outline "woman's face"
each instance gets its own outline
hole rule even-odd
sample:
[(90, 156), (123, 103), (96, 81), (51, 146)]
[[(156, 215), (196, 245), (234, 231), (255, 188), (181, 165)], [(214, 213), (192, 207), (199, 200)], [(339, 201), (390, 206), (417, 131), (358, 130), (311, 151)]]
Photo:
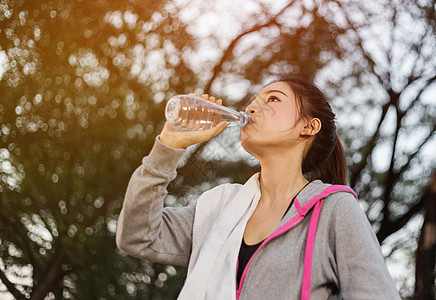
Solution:
[(241, 143), (245, 150), (255, 156), (262, 148), (264, 152), (270, 147), (286, 146), (287, 147), (291, 146), (301, 139), (299, 133), (301, 122), (299, 116), (297, 102), (290, 86), (284, 82), (276, 82), (265, 87), (259, 92), (246, 109), (246, 113), (250, 114), (254, 122), (249, 124), (241, 129)]

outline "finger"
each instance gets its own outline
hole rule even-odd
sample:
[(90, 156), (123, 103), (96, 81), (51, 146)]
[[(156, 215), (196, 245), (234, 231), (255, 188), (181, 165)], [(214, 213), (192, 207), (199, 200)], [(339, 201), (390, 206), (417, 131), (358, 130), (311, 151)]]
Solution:
[(210, 98), (209, 96), (209, 100), (213, 102), (215, 102), (215, 97), (211, 96)]
[(230, 122), (226, 121), (220, 121), (223, 123), (223, 127), (228, 127), (226, 126), (230, 125)]
[(222, 99), (218, 99), (216, 102), (217, 104), (222, 105)]
[(190, 93), (187, 95), (200, 96), (198, 94), (194, 93)]
[(216, 126), (215, 128), (219, 129), (217, 130), (222, 130), (230, 124), (228, 121), (220, 121)]
[(201, 97), (207, 100), (209, 97), (209, 95), (207, 94), (203, 94), (199, 97)]
[(230, 124), (228, 121), (219, 121), (214, 127), (204, 130), (205, 134), (207, 131), (208, 135), (210, 135), (212, 137), (216, 135), (224, 129)]
[(209, 132), (208, 133), (208, 139), (209, 139), (216, 136), (222, 132), (230, 123), (225, 121), (222, 121), (215, 126), (215, 127), (209, 129), (207, 129), (211, 131)]
[(230, 123), (226, 121), (222, 121), (217, 125), (217, 129), (218, 133), (222, 132)]

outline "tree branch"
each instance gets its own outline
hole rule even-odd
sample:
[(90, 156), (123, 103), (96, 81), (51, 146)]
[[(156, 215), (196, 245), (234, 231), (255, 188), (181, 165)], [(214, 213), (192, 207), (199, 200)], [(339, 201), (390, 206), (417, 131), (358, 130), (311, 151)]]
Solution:
[[(390, 218), (390, 208), (389, 204), (391, 200), (390, 195), (395, 184), (400, 177), (405, 168), (401, 168), (399, 172), (394, 170), (395, 156), (399, 132), (402, 127), (401, 125), (402, 121), (408, 110), (401, 111), (398, 104), (398, 99), (395, 103), (396, 113), (397, 111), (396, 129), (394, 135), (394, 139), (392, 148), (392, 152), (389, 169), (386, 176), (384, 184), (385, 187), (383, 201), (384, 199), (384, 203), (383, 212), (384, 217), (382, 221), (380, 230), (383, 232), (383, 228), (395, 226), (395, 223), (391, 223)], [(409, 165), (412, 158), (419, 152), (422, 147), (434, 133), (433, 129), (428, 136), (421, 144), (416, 151), (412, 157), (410, 157), (406, 165)], [(413, 102), (418, 99), (423, 90), (425, 90), (425, 86), (419, 93)], [(404, 224), (400, 222), (398, 225), (400, 229)], [(410, 104), (414, 106), (414, 103)], [(406, 222), (409, 220), (407, 218)]]
[(388, 50), (387, 50), (388, 70), (388, 77), (391, 82), (392, 80), (391, 76), (392, 74), (392, 61), (393, 51), (395, 40), (395, 31), (397, 23), (397, 14), (398, 12), (394, 2), (388, 2), (392, 7), (392, 15), (391, 22), (392, 26), (390, 34), (390, 46)]
[(351, 173), (350, 179), (350, 183), (351, 187), (355, 187), (357, 181), (362, 171), (365, 167), (367, 164), (367, 160), (373, 151), (374, 148), (379, 137), (381, 126), (385, 119), (388, 110), (392, 103), (392, 98), (382, 106), (382, 112), (376, 129), (374, 133), (371, 138), (364, 147), (367, 151), (361, 151), (364, 152), (362, 160), (360, 162)]
[(266, 23), (260, 25), (256, 25), (240, 34), (232, 40), (227, 48), (224, 52), (220, 60), (214, 67), (212, 76), (206, 84), (204, 89), (204, 93), (209, 93), (211, 86), (213, 82), (221, 71), (223, 63), (229, 59), (231, 55), (233, 50), (240, 39), (249, 34), (257, 31), (263, 28), (276, 24), (277, 18), (283, 14), (295, 1), (291, 0), (286, 6)]
[(393, 246), (392, 247), (387, 255), (385, 255), (385, 258), (387, 258), (389, 257), (395, 252), (399, 249), (403, 249), (409, 243), (411, 243), (411, 241), (415, 240), (418, 236), (414, 234), (410, 234), (410, 236), (405, 240)]
[(434, 134), (436, 130), (436, 124), (434, 124), (432, 129), (425, 139), (421, 142), (421, 144), (417, 147), (416, 151), (410, 154), (406, 163), (402, 166), (398, 172), (396, 172), (397, 178), (407, 169), (410, 164), (411, 160), (418, 154), (423, 146), (431, 139)]
[(399, 94), (394, 107), (395, 107), (397, 115), (396, 122), (396, 126), (392, 148), (392, 152), (391, 157), (389, 168), (384, 183), (385, 188), (384, 193), (384, 198), (383, 196), (384, 204), (383, 211), (384, 217), (381, 226), (382, 228), (385, 224), (389, 224), (390, 216), (390, 211), (389, 204), (391, 199), (390, 195), (396, 181), (398, 177), (396, 175), (394, 168), (396, 153), (398, 138), (401, 127), (402, 120), (405, 114), (400, 111), (399, 104), (398, 100), (400, 95)]
[(32, 291), (31, 300), (43, 299), (47, 293), (52, 287), (59, 275), (59, 273), (62, 273), (61, 266), (66, 256), (66, 251), (63, 246), (59, 246), (56, 250), (53, 258), (48, 265), (48, 268), (43, 276), (38, 281), (36, 288)]
[[(436, 82), (436, 74), (435, 72), (434, 76), (427, 79), (425, 85), (420, 89), (418, 93), (415, 97), (410, 104), (402, 113), (404, 113), (411, 110), (415, 105), (415, 104), (419, 102), (420, 98), (420, 97), (425, 90), (426, 90), (428, 86), (435, 82)], [(408, 85), (407, 83), (406, 87), (415, 81), (413, 81), (409, 82), (408, 80)], [(409, 80), (411, 80), (410, 78), (409, 76)], [(418, 79), (417, 77), (415, 80)]]
[[(424, 194), (421, 197), (418, 202), (412, 205), (405, 214), (398, 218), (394, 221), (390, 221), (383, 227), (381, 227), (377, 234), (377, 238), (381, 244), (386, 238), (400, 229), (415, 215), (421, 211), (424, 208), (426, 199), (430, 192), (430, 187), (426, 187)], [(386, 217), (384, 215), (384, 220)]]
[[(245, 36), (249, 34), (257, 31), (261, 29), (275, 24), (279, 26), (280, 25), (276, 22), (278, 17), (282, 15), (286, 10), (294, 4), (294, 0), (290, 0), (286, 6), (282, 8), (280, 12), (279, 12), (274, 16), (267, 22), (260, 25), (256, 25), (251, 28), (246, 30), (238, 35), (237, 37), (232, 40), (227, 48), (224, 52), (220, 60), (214, 67), (212, 76), (206, 84), (204, 89), (204, 93), (210, 93), (211, 86), (218, 75), (221, 72), (223, 63), (229, 59), (233, 50), (238, 42)], [(193, 151), (190, 157), (196, 156), (206, 145), (206, 143), (201, 143), (203, 144), (199, 145), (195, 151)]]
[(9, 281), (4, 272), (0, 269), (0, 279), (7, 288), (10, 293), (16, 298), (14, 299), (22, 300), (26, 299), (24, 295), (17, 289), (13, 283)]
[[(420, 44), (412, 44), (411, 49), (411, 50), (415, 50), (416, 54), (417, 54), (415, 59), (413, 63), (413, 67), (411, 69), (410, 74), (408, 78), (406, 86), (410, 85), (412, 83), (417, 80), (421, 76), (415, 76), (414, 74), (418, 65), (418, 62), (421, 57), (421, 50), (426, 36), (430, 34), (432, 35), (433, 34), (431, 29), (430, 26), (427, 26), (426, 30), (422, 36), (422, 37), (418, 39), (419, 43)], [(422, 71), (420, 75), (425, 71), (420, 70)]]
[(379, 82), (386, 90), (390, 90), (392, 88), (391, 87), (390, 83), (383, 78), (384, 77), (388, 79), (387, 74), (379, 74), (375, 69), (376, 63), (364, 47), (362, 43), (362, 39), (363, 40), (360, 36), (356, 27), (351, 21), (348, 15), (348, 14), (343, 6), (340, 2), (341, 1), (334, 1), (340, 8), (342, 11), (347, 22), (349, 26), (356, 35), (357, 37), (357, 45), (361, 52), (363, 56), (367, 61), (371, 68), (372, 72), (376, 77)]
[(23, 251), (23, 253), (27, 254), (28, 259), (30, 264), (34, 267), (34, 274), (37, 267), (38, 269), (39, 264), (31, 250), (30, 247), (33, 242), (28, 238), (28, 232), (25, 227), (23, 223), (19, 220), (13, 217), (9, 216), (9, 217), (4, 214), (4, 210), (0, 210), (0, 220), (5, 224), (11, 227), (13, 231), (13, 238), (10, 234), (7, 240), (13, 243), (17, 247)]

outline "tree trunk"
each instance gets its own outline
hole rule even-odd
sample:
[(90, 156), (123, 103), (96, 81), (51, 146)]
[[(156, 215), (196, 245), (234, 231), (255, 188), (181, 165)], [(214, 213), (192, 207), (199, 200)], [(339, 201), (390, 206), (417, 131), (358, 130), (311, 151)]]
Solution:
[(436, 245), (436, 170), (434, 170), (432, 175), (431, 182), (425, 203), (425, 214), (423, 226), (422, 226), (416, 254), (416, 270), (415, 277), (416, 281), (415, 286), (415, 299), (420, 300), (435, 299), (435, 287)]

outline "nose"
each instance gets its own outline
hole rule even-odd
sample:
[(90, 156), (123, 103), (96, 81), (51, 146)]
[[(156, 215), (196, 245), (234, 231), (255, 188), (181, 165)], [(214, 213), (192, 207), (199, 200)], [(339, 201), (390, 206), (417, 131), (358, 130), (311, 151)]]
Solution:
[(257, 108), (253, 104), (254, 101), (248, 105), (245, 110), (245, 112), (249, 114), (253, 114), (257, 112)]
[(254, 114), (255, 112), (255, 110), (248, 106), (245, 110), (246, 113), (249, 114)]

